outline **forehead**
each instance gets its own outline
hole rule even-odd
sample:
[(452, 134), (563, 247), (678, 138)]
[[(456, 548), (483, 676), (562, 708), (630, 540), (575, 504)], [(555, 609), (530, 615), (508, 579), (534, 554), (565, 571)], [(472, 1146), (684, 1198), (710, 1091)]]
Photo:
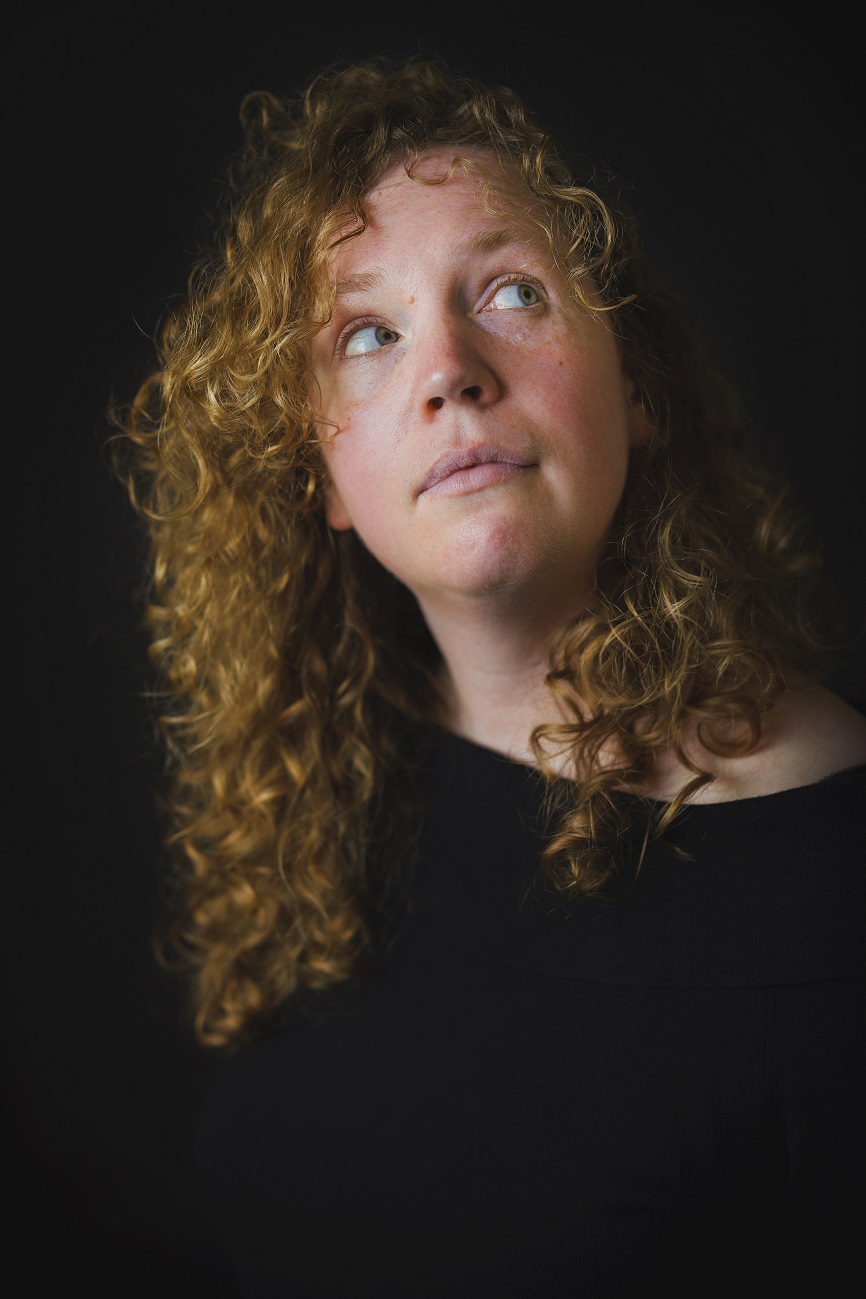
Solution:
[(361, 201), (368, 224), (365, 230), (350, 226), (326, 259), (331, 279), (339, 278), (361, 258), (386, 257), (402, 246), (409, 248), (414, 242), (420, 254), (428, 240), (440, 232), (459, 232), (469, 250), (486, 251), (506, 241), (544, 242), (544, 207), (512, 164), (500, 161), (494, 154), (482, 150), (448, 147), (421, 153), (408, 175), (403, 161), (392, 164)]
[(500, 158), (490, 151), (474, 148), (464, 149), (445, 147), (423, 152), (409, 168), (401, 161), (392, 164), (368, 193), (365, 201), (380, 209), (394, 204), (436, 202), (445, 194), (450, 202), (481, 210), (518, 215), (533, 205), (534, 197), (514, 164)]

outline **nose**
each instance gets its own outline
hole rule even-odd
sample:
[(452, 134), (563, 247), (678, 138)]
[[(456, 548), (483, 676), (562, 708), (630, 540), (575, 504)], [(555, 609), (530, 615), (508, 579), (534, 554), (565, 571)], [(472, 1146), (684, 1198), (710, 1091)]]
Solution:
[(462, 406), (485, 407), (498, 401), (502, 394), (501, 382), (491, 362), (483, 353), (480, 340), (472, 337), (473, 326), (467, 321), (458, 320), (442, 324), (426, 338), (420, 363), (419, 390), (420, 401), (426, 414), (430, 417), (447, 405), (453, 403)]

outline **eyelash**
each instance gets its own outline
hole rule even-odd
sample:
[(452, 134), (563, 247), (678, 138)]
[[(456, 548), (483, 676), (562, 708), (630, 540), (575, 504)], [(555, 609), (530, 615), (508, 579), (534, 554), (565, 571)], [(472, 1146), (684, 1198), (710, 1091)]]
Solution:
[(374, 353), (368, 353), (353, 357), (347, 357), (345, 351), (346, 346), (350, 338), (361, 329), (372, 326), (385, 326), (390, 328), (381, 317), (363, 317), (354, 320), (342, 331), (337, 340), (336, 350), (342, 359), (352, 361), (361, 359)]
[[(376, 353), (363, 353), (354, 357), (346, 357), (345, 348), (350, 338), (358, 331), (366, 327), (373, 327), (382, 325), (390, 329), (385, 320), (380, 317), (362, 317), (352, 321), (342, 332), (337, 341), (337, 351), (341, 358), (348, 361), (361, 360)], [(544, 291), (539, 281), (528, 275), (511, 275), (496, 280), (488, 297), (488, 303), (500, 288), (512, 284), (527, 284), (534, 288), (543, 301)]]
[(520, 275), (509, 275), (504, 277), (500, 280), (496, 280), (489, 296), (491, 300), (499, 289), (508, 285), (517, 284), (526, 284), (535, 289), (538, 294), (540, 299), (544, 300), (545, 296), (543, 288), (540, 282), (530, 275), (522, 274)]

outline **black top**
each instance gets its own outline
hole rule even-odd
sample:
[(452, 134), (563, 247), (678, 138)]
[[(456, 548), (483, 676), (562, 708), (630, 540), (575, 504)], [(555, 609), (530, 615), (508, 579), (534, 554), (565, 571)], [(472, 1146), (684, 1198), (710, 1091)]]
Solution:
[(866, 1054), (863, 1040), (866, 825), (866, 766), (775, 795), (688, 809), (664, 841), (651, 842), (637, 881), (626, 878), (604, 901), (567, 901), (538, 872), (541, 779), (531, 770), (465, 741), (437, 733), (425, 775), (428, 812), (395, 941), (378, 966), (222, 1065), (199, 1127), (201, 1183), (232, 1248), (243, 1295), (252, 1297), (537, 1299), (702, 1296), (842, 1296), (861, 1293), (866, 1176)]

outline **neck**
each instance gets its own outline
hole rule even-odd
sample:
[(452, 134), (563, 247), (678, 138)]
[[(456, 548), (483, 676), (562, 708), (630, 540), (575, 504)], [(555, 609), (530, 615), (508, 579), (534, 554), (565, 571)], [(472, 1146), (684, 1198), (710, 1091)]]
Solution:
[(422, 603), (423, 614), (442, 654), (445, 667), (446, 714), (440, 720), (452, 732), (518, 761), (535, 764), (530, 738), (536, 725), (564, 721), (564, 715), (545, 683), (548, 642), (557, 624), (540, 619), (503, 617), (501, 611), (473, 607), (459, 611), (438, 609)]

